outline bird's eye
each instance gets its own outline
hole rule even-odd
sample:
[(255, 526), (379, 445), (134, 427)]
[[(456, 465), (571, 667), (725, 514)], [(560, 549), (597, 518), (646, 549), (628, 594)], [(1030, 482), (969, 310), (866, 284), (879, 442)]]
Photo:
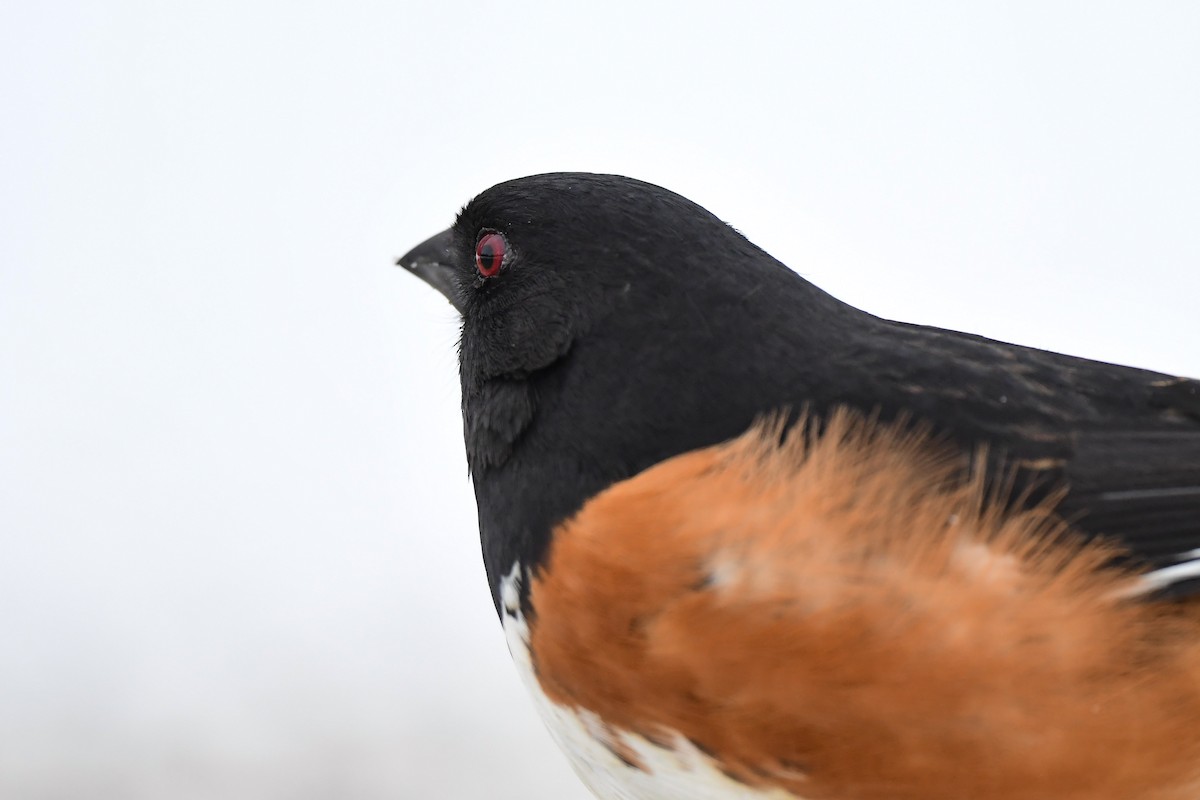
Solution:
[(495, 277), (500, 271), (506, 251), (507, 244), (503, 235), (496, 232), (486, 232), (478, 239), (475, 250), (475, 264), (480, 275), (485, 278)]

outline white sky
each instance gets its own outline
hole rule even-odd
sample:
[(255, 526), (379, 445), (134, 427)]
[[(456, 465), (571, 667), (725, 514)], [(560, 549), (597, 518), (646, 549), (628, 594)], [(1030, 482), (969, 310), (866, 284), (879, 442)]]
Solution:
[(461, 443), (452, 310), (439, 295), (390, 265), (397, 255), (447, 225), (469, 196), (502, 179), (553, 169), (616, 171), (659, 183), (698, 200), (825, 289), (877, 314), (1178, 373), (1200, 376), (1200, 6), (1189, 3), (744, 3), (607, 3), (589, 14), (565, 3), (248, 3), (7, 3), (0, 12), (0, 694), (0, 795), (6, 798), (583, 799), (521, 693), (487, 595)]

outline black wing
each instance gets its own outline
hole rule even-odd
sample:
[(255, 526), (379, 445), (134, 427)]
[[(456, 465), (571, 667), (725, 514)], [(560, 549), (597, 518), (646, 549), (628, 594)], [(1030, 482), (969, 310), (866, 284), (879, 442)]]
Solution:
[(1157, 582), (1167, 595), (1200, 594), (1200, 381), (1015, 346), (975, 336), (919, 326), (891, 323), (891, 336), (898, 346), (875, 363), (876, 393), (881, 379), (891, 388), (889, 405), (935, 422), (962, 445), (987, 444), (998, 475), (1016, 471), (1015, 489), (1033, 502), (1058, 485), (1068, 489), (1059, 511), (1086, 535), (1117, 539), (1133, 562), (1149, 572), (1148, 585)]
[(1088, 534), (1115, 537), (1126, 547), (1133, 557), (1155, 572), (1149, 578), (1170, 595), (1200, 593), (1200, 562), (1190, 568), (1183, 565), (1200, 560), (1200, 431), (1181, 430), (1162, 432), (1092, 432), (1077, 434), (1073, 456), (1065, 469), (1069, 493), (1060, 510)]

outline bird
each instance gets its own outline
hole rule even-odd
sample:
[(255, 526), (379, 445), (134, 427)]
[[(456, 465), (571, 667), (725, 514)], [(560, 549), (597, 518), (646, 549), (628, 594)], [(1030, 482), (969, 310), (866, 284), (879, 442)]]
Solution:
[(605, 800), (805, 800), (1196, 799), (1200, 786), (1200, 381), (876, 317), (829, 295), (696, 203), (659, 186), (618, 175), (563, 172), (502, 182), (469, 200), (450, 227), (415, 247), (396, 262), (445, 294), (462, 319), (458, 350), (466, 457), (474, 486), (484, 567), (512, 657), (548, 728), (591, 793)]

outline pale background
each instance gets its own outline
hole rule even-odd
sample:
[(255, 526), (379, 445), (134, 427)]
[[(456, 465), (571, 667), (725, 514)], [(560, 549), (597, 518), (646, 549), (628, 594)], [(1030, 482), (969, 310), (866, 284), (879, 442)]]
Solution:
[(472, 798), (579, 799), (585, 796), (533, 717), (510, 666), (482, 574), (461, 440), (452, 310), (440, 296), (390, 264), (412, 245), (444, 227), (472, 194), (502, 179), (550, 169), (617, 171), (663, 184), (698, 200), (824, 288), (874, 313), (1173, 372), (1200, 375), (1200, 8), (1196, 3), (606, 3), (589, 12), (569, 3), (146, 2), (5, 3), (0, 18), (0, 798), (86, 800)]

